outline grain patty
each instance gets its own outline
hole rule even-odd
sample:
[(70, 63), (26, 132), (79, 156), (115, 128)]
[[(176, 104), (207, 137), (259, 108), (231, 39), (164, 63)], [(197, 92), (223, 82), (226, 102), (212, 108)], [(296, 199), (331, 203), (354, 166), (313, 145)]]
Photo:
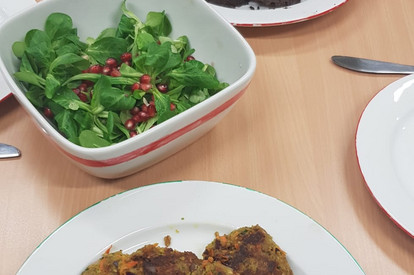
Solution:
[(201, 259), (191, 252), (182, 252), (166, 247), (161, 247), (156, 244), (147, 245), (130, 254), (125, 254), (121, 251), (110, 253), (109, 248), (100, 259), (86, 268), (82, 275), (184, 275), (293, 275), (286, 258), (286, 255), (267, 233), (264, 229), (257, 225), (250, 227), (244, 227), (237, 229), (226, 235), (220, 236), (217, 232), (215, 238), (211, 243), (207, 245)]
[(112, 253), (105, 253), (99, 261), (89, 266), (81, 275), (85, 275), (140, 275), (171, 274), (178, 275), (186, 275), (190, 274), (198, 268), (202, 264), (202, 260), (197, 257), (193, 252), (182, 252), (153, 244), (155, 245), (147, 245), (131, 254), (124, 254), (120, 251)]
[(244, 227), (237, 229), (226, 235), (220, 236), (217, 232), (215, 240), (208, 245), (203, 253), (203, 259), (212, 259), (221, 263), (231, 268), (240, 275), (291, 275), (293, 273), (287, 261), (285, 252), (275, 243), (270, 235), (260, 226), (256, 225), (251, 227)]

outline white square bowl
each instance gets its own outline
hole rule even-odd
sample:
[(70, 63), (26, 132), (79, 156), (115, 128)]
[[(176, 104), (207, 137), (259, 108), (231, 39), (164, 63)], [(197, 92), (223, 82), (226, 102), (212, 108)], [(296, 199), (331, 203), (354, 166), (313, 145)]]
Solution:
[(144, 21), (149, 11), (165, 11), (171, 22), (173, 30), (170, 36), (174, 38), (187, 34), (192, 48), (196, 50), (195, 55), (196, 59), (214, 66), (220, 81), (228, 82), (229, 86), (201, 103), (139, 135), (117, 144), (101, 148), (85, 148), (72, 143), (60, 134), (26, 98), (24, 87), (12, 76), (18, 69), (19, 60), (12, 53), (12, 43), (23, 39), (27, 31), (34, 28), (43, 29), (47, 16), (54, 12), (61, 12), (70, 15), (82, 41), (89, 37), (96, 37), (103, 29), (116, 26), (119, 21), (121, 0), (70, 0), (45, 0), (19, 13), (4, 21), (0, 28), (0, 82), (5, 82), (10, 90), (51, 143), (79, 167), (92, 175), (103, 178), (117, 178), (129, 175), (145, 168), (167, 157), (195, 141), (219, 122), (246, 90), (254, 74), (256, 63), (254, 52), (238, 31), (219, 15), (203, 0), (127, 0), (127, 7)]

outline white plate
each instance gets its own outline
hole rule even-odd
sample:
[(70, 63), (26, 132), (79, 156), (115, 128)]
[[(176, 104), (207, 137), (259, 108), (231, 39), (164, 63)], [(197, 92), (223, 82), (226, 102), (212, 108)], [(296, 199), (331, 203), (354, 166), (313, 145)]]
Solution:
[(270, 9), (261, 6), (257, 9), (258, 5), (254, 3), (236, 8), (229, 8), (211, 4), (210, 5), (233, 25), (243, 27), (263, 27), (290, 24), (309, 20), (321, 16), (328, 13), (345, 4), (349, 0), (302, 0), (300, 3), (286, 7)]
[(182, 181), (156, 184), (127, 191), (111, 197), (87, 209), (71, 219), (49, 236), (32, 254), (23, 265), (17, 274), (21, 275), (32, 274), (52, 274), (69, 275), (80, 274), (89, 264), (98, 259), (103, 252), (112, 244), (112, 251), (122, 250), (128, 254), (144, 245), (157, 242), (163, 244), (163, 237), (169, 234), (172, 238), (171, 247), (183, 251), (192, 251), (200, 257), (205, 246), (214, 239), (214, 232), (228, 233), (235, 228), (259, 224), (271, 234), (276, 242), (285, 250), (295, 275), (306, 274), (335, 274), (339, 275), (364, 274), (355, 260), (337, 240), (313, 220), (296, 209), (276, 199), (258, 192), (228, 184), (200, 181)]
[(395, 81), (381, 91), (371, 100), (361, 116), (356, 135), (356, 147), (359, 164), (366, 183), (377, 202), (394, 222), (413, 238), (414, 236), (414, 85), (414, 76), (410, 75)]

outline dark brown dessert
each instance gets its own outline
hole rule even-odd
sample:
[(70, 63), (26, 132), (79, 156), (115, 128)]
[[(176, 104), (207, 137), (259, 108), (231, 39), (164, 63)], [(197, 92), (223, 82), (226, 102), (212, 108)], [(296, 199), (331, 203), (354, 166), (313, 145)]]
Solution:
[(206, 0), (207, 2), (218, 5), (227, 7), (231, 7), (232, 8), (241, 6), (246, 5), (249, 3), (249, 0)]
[(285, 7), (296, 4), (301, 2), (301, 0), (251, 0), (253, 1), (245, 0), (206, 0), (207, 2), (218, 5), (232, 8), (241, 6), (249, 4), (249, 2), (254, 2), (262, 6), (264, 6), (270, 8), (276, 8)]
[(270, 7), (268, 8), (273, 8), (284, 7), (300, 3), (301, 0), (256, 0), (253, 2), (255, 2), (263, 6)]

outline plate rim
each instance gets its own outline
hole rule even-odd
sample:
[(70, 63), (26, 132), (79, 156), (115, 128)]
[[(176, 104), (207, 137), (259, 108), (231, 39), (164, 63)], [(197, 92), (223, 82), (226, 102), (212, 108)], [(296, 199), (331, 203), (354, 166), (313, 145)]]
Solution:
[[(229, 23), (236, 27), (272, 27), (286, 25), (294, 24), (315, 19), (322, 16), (327, 14), (337, 9), (347, 3), (350, 0), (338, 0), (339, 3), (328, 9), (317, 12), (314, 14), (309, 15), (295, 19), (285, 20), (276, 21), (272, 22), (269, 21), (260, 23), (261, 22), (246, 22), (242, 20), (232, 20), (225, 15), (227, 14), (222, 14), (219, 10), (227, 9), (231, 10), (232, 8), (225, 7), (210, 3), (208, 3), (213, 10), (222, 15), (225, 19), (229, 21)], [(295, 5), (299, 5), (302, 3), (297, 3), (299, 4), (292, 5), (290, 8), (294, 7)], [(282, 9), (282, 7), (278, 9)], [(331, 0), (329, 1), (335, 1)]]
[(398, 79), (390, 83), (378, 91), (373, 95), (365, 106), (359, 117), (355, 133), (354, 141), (354, 147), (356, 152), (356, 156), (358, 167), (363, 178), (364, 184), (368, 191), (371, 196), (379, 207), (388, 218), (400, 229), (411, 238), (414, 238), (414, 229), (407, 229), (403, 224), (403, 223), (397, 215), (391, 211), (390, 207), (385, 205), (378, 196), (376, 190), (370, 181), (368, 182), (366, 173), (364, 173), (364, 165), (360, 155), (359, 142), (359, 135), (364, 117), (367, 114), (369, 106), (370, 107), (377, 102), (373, 101), (379, 96), (387, 92), (392, 91), (391, 86), (401, 83), (404, 83), (408, 80), (414, 80), (414, 74), (413, 74)]
[[(118, 197), (121, 199), (123, 195), (132, 195), (136, 192), (139, 192), (156, 188), (162, 188), (167, 185), (194, 184), (198, 185), (203, 184), (212, 184), (217, 187), (226, 186), (233, 189), (237, 189), (242, 192), (247, 192), (256, 196), (261, 196), (280, 204), (279, 206), (288, 208), (296, 212), (302, 217), (318, 227), (321, 232), (338, 246), (337, 248), (343, 251), (343, 255), (349, 257), (349, 258), (355, 266), (353, 267), (358, 270), (358, 274), (365, 274), (361, 266), (356, 259), (344, 245), (322, 225), (318, 222), (302, 211), (295, 207), (277, 198), (251, 188), (245, 187), (230, 183), (212, 181), (202, 180), (173, 180), (171, 181), (167, 181), (159, 182), (132, 188), (116, 193), (94, 203), (75, 214), (55, 229), (39, 243), (33, 251), (29, 255), (19, 268), (16, 274), (20, 274), (21, 272), (25, 272), (25, 266), (30, 260), (42, 247), (45, 243), (69, 223), (84, 213), (101, 204), (106, 203), (112, 199)], [(110, 244), (105, 244), (106, 246)]]

